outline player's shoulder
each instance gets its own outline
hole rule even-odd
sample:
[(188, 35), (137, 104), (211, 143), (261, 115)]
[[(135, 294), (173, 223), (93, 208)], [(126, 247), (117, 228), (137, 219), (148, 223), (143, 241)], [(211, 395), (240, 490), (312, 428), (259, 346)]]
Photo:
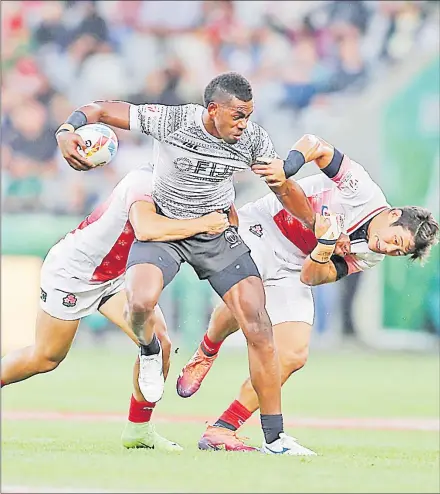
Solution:
[(355, 254), (356, 258), (360, 261), (361, 261), (363, 270), (371, 269), (373, 267), (377, 265), (382, 262), (385, 258), (385, 255), (370, 251), (368, 252), (367, 252)]
[(201, 120), (202, 114), (204, 110), (204, 107), (198, 104), (188, 103), (190, 104), (179, 105), (168, 107), (170, 114), (172, 123), (171, 126), (172, 130), (176, 130), (180, 128), (188, 127), (192, 127), (199, 124)]
[(132, 105), (141, 115), (147, 113), (150, 117), (167, 118), (176, 118), (180, 117), (183, 119), (187, 119), (202, 113), (204, 107), (198, 104), (190, 103), (187, 104), (171, 105), (156, 104), (148, 103), (137, 105)]
[(190, 117), (194, 117), (202, 113), (205, 107), (199, 104), (189, 103), (187, 104), (175, 105), (166, 107), (169, 111), (175, 115), (180, 114), (186, 118)]
[(249, 121), (245, 132), (246, 132), (252, 142), (254, 142), (258, 141), (262, 139), (269, 139), (269, 135), (267, 131), (259, 124), (255, 122), (251, 121)]
[(385, 258), (384, 254), (374, 252), (369, 248), (368, 243), (365, 239), (351, 240), (351, 256), (354, 256), (360, 270), (366, 270), (371, 268), (382, 262)]
[(134, 187), (148, 187), (152, 183), (153, 171), (153, 164), (148, 164), (132, 170), (123, 177), (116, 186), (114, 190), (118, 193), (123, 194), (128, 190)]

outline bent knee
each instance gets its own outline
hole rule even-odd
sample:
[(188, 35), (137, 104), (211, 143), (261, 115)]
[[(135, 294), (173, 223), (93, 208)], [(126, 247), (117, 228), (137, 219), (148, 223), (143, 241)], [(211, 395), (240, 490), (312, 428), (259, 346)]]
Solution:
[(141, 294), (128, 294), (128, 312), (133, 314), (134, 313), (138, 314), (141, 313), (149, 313), (153, 312), (155, 307), (157, 303), (156, 297), (152, 294), (146, 293)]
[(300, 350), (289, 350), (285, 351), (279, 350), (280, 355), (280, 359), (282, 367), (287, 375), (289, 375), (299, 370), (304, 367), (307, 362), (309, 353), (308, 347)]
[(64, 360), (65, 356), (60, 357), (54, 356), (50, 356), (42, 354), (34, 354), (34, 361), (36, 369), (38, 373), (44, 373), (52, 371), (58, 367), (60, 363)]
[(248, 348), (256, 352), (260, 355), (262, 359), (270, 358), (277, 353), (276, 345), (273, 336), (272, 332), (269, 327), (269, 329), (251, 328), (246, 334)]

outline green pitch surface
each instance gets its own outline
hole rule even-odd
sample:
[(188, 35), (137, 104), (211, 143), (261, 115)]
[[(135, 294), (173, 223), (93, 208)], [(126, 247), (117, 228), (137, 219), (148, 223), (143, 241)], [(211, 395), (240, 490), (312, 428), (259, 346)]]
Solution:
[[(334, 355), (313, 353), (305, 369), (294, 375), (284, 389), (283, 401), (286, 429), (304, 445), (318, 452), (319, 457), (307, 458), (267, 456), (257, 453), (200, 452), (196, 443), (204, 428), (204, 421), (214, 419), (233, 400), (247, 371), (247, 360), (244, 354), (223, 352), (201, 389), (193, 398), (183, 400), (175, 393), (175, 380), (187, 356), (174, 355), (165, 397), (155, 411), (157, 431), (185, 447), (181, 454), (164, 454), (149, 450), (123, 450), (119, 441), (129, 403), (132, 355), (124, 349), (121, 353), (105, 348), (90, 351), (74, 348), (67, 359), (55, 372), (2, 389), (2, 492), (262, 492), (439, 493), (440, 489), (438, 416), (439, 412), (439, 361), (436, 355), (345, 353)], [(242, 434), (250, 438), (250, 443), (260, 446), (262, 438), (257, 418), (243, 429)]]

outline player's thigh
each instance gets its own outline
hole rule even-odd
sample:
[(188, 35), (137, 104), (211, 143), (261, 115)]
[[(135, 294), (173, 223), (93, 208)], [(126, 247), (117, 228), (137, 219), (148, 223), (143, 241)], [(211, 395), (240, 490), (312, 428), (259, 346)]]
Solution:
[(153, 301), (158, 299), (162, 291), (171, 281), (180, 269), (180, 263), (169, 253), (169, 248), (165, 243), (153, 242), (143, 242), (135, 241), (131, 247), (128, 259), (125, 278), (126, 282), (127, 297), (130, 304), (135, 304), (144, 300)]
[(40, 308), (38, 311), (36, 323), (35, 344), (34, 343), (36, 357), (58, 362), (63, 360), (71, 347), (73, 341), (79, 324), (79, 320), (63, 320), (55, 318)]
[(314, 304), (312, 292), (310, 287), (300, 282), (299, 278), (300, 274), (297, 273), (289, 278), (290, 285), (282, 285), (276, 284), (269, 286), (265, 283), (266, 308), (271, 319), (273, 326), (286, 322), (303, 322), (313, 326), (314, 318)]
[(299, 274), (291, 277), (292, 284), (289, 286), (265, 286), (266, 300), (266, 307), (272, 322), (273, 326), (274, 337), (281, 360), (285, 362), (305, 362), (307, 358), (314, 316), (314, 306), (312, 293), (309, 287), (299, 282)]

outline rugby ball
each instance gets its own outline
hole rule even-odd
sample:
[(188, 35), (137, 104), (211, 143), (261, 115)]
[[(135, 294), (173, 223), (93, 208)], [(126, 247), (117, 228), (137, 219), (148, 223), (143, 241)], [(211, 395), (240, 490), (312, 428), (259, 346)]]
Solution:
[(79, 153), (88, 159), (95, 166), (103, 166), (108, 164), (114, 157), (118, 149), (118, 140), (116, 135), (110, 127), (101, 123), (86, 124), (74, 131), (81, 136), (87, 147), (85, 151), (80, 148), (78, 149)]

